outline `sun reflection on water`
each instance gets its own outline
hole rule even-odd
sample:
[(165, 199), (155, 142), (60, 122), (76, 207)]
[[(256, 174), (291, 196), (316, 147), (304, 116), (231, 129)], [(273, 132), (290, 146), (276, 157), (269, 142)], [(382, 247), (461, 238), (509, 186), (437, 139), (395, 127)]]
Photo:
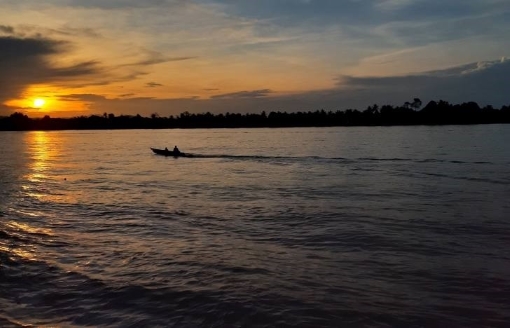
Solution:
[(14, 221), (10, 221), (5, 225), (10, 228), (14, 231), (25, 234), (43, 235), (48, 236), (52, 236), (53, 234), (52, 230), (48, 228), (36, 227), (32, 226), (28, 224)]
[(24, 177), (25, 182), (22, 186), (23, 191), (27, 196), (41, 200), (58, 203), (68, 203), (76, 201), (74, 197), (61, 191), (61, 181), (58, 177), (58, 169), (62, 164), (57, 160), (61, 155), (62, 136), (60, 133), (41, 131), (26, 132), (25, 139), (25, 143), (27, 144), (29, 156), (31, 160), (28, 165), (29, 171)]
[(30, 181), (38, 181), (47, 177), (46, 172), (50, 167), (49, 160), (57, 155), (58, 149), (54, 147), (55, 141), (55, 134), (50, 134), (49, 132), (39, 131), (32, 132), (28, 133), (26, 142), (29, 146), (29, 150), (31, 154), (33, 161), (31, 164), (32, 173), (28, 177)]
[(35, 247), (30, 245), (21, 247), (22, 246), (15, 247), (9, 246), (5, 246), (1, 244), (0, 245), (0, 252), (14, 255), (28, 261), (33, 261), (37, 259), (36, 253), (35, 251)]

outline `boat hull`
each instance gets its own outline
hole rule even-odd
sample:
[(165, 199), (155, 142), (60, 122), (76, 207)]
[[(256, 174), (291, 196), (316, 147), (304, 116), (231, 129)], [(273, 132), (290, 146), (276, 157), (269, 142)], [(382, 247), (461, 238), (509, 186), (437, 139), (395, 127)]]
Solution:
[(178, 153), (173, 151), (162, 149), (151, 148), (151, 149), (155, 154), (167, 157), (193, 157), (193, 155), (191, 154), (187, 154), (182, 152), (178, 152)]

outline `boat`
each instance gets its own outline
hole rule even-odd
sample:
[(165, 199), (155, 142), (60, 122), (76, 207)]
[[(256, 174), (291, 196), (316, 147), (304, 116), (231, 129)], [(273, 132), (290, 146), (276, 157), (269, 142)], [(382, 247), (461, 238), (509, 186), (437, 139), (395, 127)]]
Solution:
[(156, 154), (168, 157), (168, 156), (175, 157), (194, 157), (192, 156), (194, 155), (181, 152), (176, 152), (166, 149), (162, 149), (152, 148), (153, 147), (149, 148)]

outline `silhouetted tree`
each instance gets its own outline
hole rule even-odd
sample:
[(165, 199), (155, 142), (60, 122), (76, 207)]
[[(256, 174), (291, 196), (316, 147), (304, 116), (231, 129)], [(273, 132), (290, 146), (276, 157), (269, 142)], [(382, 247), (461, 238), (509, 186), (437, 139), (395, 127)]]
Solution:
[(224, 128), (247, 127), (289, 127), (322, 126), (384, 125), (439, 124), (470, 124), (493, 123), (510, 123), (510, 106), (504, 106), (498, 109), (488, 105), (482, 108), (475, 102), (470, 102), (453, 105), (443, 100), (431, 101), (422, 109), (418, 110), (421, 106), (420, 98), (414, 98), (413, 102), (407, 102), (400, 106), (384, 105), (380, 107), (376, 104), (369, 106), (362, 112), (355, 109), (349, 109), (342, 111), (330, 111), (320, 110), (304, 112), (291, 112), (271, 111), (268, 116), (264, 110), (259, 114), (221, 113), (216, 115), (209, 112), (198, 114), (186, 111), (177, 116), (161, 117), (156, 113), (151, 114), (149, 118), (143, 117), (138, 114), (134, 116), (122, 115), (117, 117), (113, 114), (82, 116), (67, 119), (59, 118), (51, 118), (48, 114), (42, 118), (32, 119), (22, 113), (16, 112), (7, 117), (0, 117), (0, 130), (28, 130), (83, 129), (120, 129), (127, 128), (131, 129), (194, 128)]
[(422, 101), (418, 98), (414, 98), (412, 104), (411, 102), (411, 107), (415, 109), (416, 110), (418, 110), (422, 105)]

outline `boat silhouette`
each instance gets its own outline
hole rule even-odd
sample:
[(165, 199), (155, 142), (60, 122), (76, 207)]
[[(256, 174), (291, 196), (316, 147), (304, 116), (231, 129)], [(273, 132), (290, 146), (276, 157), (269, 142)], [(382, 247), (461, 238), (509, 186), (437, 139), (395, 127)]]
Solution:
[(168, 157), (193, 157), (193, 155), (191, 154), (185, 153), (178, 151), (177, 152), (172, 150), (164, 149), (159, 149), (150, 147), (150, 148), (155, 154)]

